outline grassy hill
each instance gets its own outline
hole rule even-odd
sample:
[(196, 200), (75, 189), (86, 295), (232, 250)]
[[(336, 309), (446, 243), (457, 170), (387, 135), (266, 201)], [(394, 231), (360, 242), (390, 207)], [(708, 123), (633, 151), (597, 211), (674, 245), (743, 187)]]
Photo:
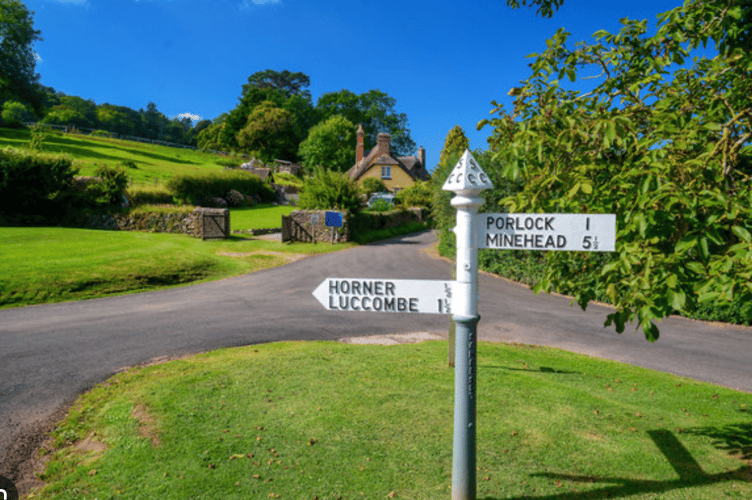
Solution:
[[(79, 175), (89, 176), (93, 175), (97, 167), (103, 165), (118, 166), (125, 162), (131, 162), (135, 167), (127, 168), (128, 174), (134, 185), (148, 185), (162, 182), (177, 174), (189, 174), (210, 171), (220, 171), (225, 167), (218, 162), (226, 162), (232, 158), (210, 153), (205, 153), (198, 150), (176, 148), (101, 137), (65, 134), (53, 132), (43, 140), (43, 151), (47, 153), (67, 155), (74, 160), (74, 166), (80, 170)], [(30, 140), (30, 131), (26, 129), (14, 129), (0, 128), (0, 148), (9, 146), (21, 149), (27, 148)], [(237, 166), (245, 160), (237, 156)]]

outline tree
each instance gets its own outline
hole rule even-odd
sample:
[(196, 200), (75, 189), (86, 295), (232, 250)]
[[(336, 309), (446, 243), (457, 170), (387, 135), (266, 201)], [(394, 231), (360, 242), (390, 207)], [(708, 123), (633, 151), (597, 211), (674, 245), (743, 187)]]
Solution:
[(142, 118), (144, 137), (147, 138), (161, 140), (166, 140), (168, 130), (170, 121), (164, 114), (157, 110), (156, 104), (150, 101), (147, 106), (147, 110), (140, 109), (139, 112)]
[(440, 163), (445, 161), (448, 156), (458, 153), (461, 155), (465, 150), (469, 149), (469, 140), (466, 136), (464, 130), (459, 125), (455, 125), (449, 132), (446, 137), (443, 149), (440, 154)]
[(247, 125), (237, 133), (237, 142), (243, 152), (252, 153), (264, 163), (271, 163), (276, 158), (285, 159), (286, 154), (294, 146), (292, 114), (286, 110), (274, 106), (273, 102), (265, 101), (255, 108), (248, 118)]
[[(309, 80), (307, 76), (301, 73), (291, 73), (287, 71), (278, 73), (268, 70), (256, 73), (249, 78), (249, 83), (244, 85), (238, 106), (229, 113), (225, 125), (220, 133), (219, 140), (222, 149), (230, 151), (241, 149), (237, 141), (238, 132), (246, 126), (249, 116), (257, 106), (266, 101), (272, 102), (277, 107), (288, 111), (292, 116), (292, 135), (289, 148), (282, 156), (291, 160), (298, 160), (297, 153), (299, 144), (307, 137), (309, 129), (320, 120), (311, 100), (310, 92), (300, 90), (303, 86), (307, 86)], [(287, 81), (282, 76), (275, 79), (274, 75), (287, 75)]]
[(30, 104), (35, 100), (36, 92), (36, 85), (39, 79), (39, 75), (35, 73), (35, 59), (31, 44), (40, 39), (40, 31), (33, 29), (33, 12), (29, 12), (25, 5), (17, 0), (1, 0), (0, 5), (0, 103), (13, 98)]
[(126, 107), (113, 105), (106, 103), (96, 107), (96, 115), (99, 128), (122, 135), (137, 135), (138, 131), (141, 127), (141, 115), (136, 111)]
[(415, 152), (416, 145), (410, 136), (410, 132), (407, 126), (407, 114), (395, 112), (396, 100), (378, 90), (371, 90), (360, 95), (355, 94), (348, 90), (343, 90), (323, 94), (317, 102), (316, 108), (323, 121), (334, 115), (341, 115), (354, 124), (362, 124), (365, 133), (366, 143), (374, 147), (377, 143), (377, 137), (379, 133), (383, 132), (391, 134), (391, 149), (395, 155), (404, 156)]
[[(616, 35), (603, 30), (594, 34), (595, 44), (580, 42), (568, 48), (568, 33), (561, 29), (548, 41), (545, 53), (533, 54), (532, 74), (514, 92), (514, 111), (510, 114), (493, 101), (498, 118), (480, 121), (478, 128), (490, 123), (494, 129), (489, 143), (507, 178), (524, 181), (522, 191), (501, 201), (510, 211), (550, 213), (615, 213), (617, 217), (616, 253), (599, 255), (583, 252), (548, 252), (544, 277), (534, 288), (535, 292), (555, 290), (573, 295), (583, 310), (596, 295), (606, 296), (618, 310), (608, 315), (605, 326), (614, 324), (619, 334), (634, 318), (650, 342), (660, 334), (655, 322), (677, 311), (692, 310), (702, 303), (726, 308), (732, 301), (752, 301), (752, 172), (749, 167), (752, 153), (752, 56), (747, 45), (752, 27), (752, 4), (723, 0), (691, 1), (658, 16), (657, 33), (647, 37), (647, 21), (621, 20), (623, 27)], [(564, 89), (563, 77), (574, 82), (580, 73), (591, 75), (594, 67), (601, 77), (589, 92)], [(695, 53), (710, 40), (718, 52), (713, 58)]]
[(327, 169), (343, 172), (352, 166), (353, 160), (353, 145), (355, 141), (355, 126), (348, 120), (340, 115), (336, 115), (312, 127), (307, 138), (300, 146), (299, 154), (303, 159), (303, 166), (309, 169), (316, 165), (320, 165)]
[(293, 73), (287, 70), (280, 72), (268, 69), (265, 71), (255, 73), (248, 78), (248, 84), (243, 85), (243, 95), (252, 88), (263, 88), (278, 89), (282, 91), (287, 98), (297, 95), (310, 98), (310, 91), (304, 89), (310, 85), (310, 78), (302, 72)]
[(25, 105), (17, 101), (6, 101), (2, 106), (2, 111), (1, 115), (4, 122), (8, 125), (15, 126), (20, 126), (21, 122), (30, 121), (33, 117), (33, 115)]
[(77, 96), (62, 96), (58, 105), (54, 106), (52, 111), (45, 116), (41, 122), (64, 125), (72, 125), (77, 127), (90, 128), (95, 128), (97, 125), (97, 110), (94, 101), (90, 100), (85, 100)]
[(222, 145), (220, 139), (222, 133), (223, 133), (225, 124), (228, 114), (225, 113), (214, 119), (212, 123), (201, 130), (196, 136), (197, 146), (202, 149), (222, 151)]

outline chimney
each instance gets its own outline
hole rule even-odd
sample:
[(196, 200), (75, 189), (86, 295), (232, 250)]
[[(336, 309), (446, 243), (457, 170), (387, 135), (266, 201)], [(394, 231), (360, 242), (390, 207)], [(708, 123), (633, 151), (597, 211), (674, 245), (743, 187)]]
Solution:
[(417, 156), (420, 163), (423, 168), (426, 168), (425, 150), (422, 145), (421, 145), (418, 151), (418, 152)]
[(361, 123), (359, 126), (357, 133), (356, 159), (356, 165), (363, 159), (364, 155), (364, 132)]
[(378, 156), (384, 155), (388, 155), (390, 152), (390, 135), (386, 133), (378, 133)]

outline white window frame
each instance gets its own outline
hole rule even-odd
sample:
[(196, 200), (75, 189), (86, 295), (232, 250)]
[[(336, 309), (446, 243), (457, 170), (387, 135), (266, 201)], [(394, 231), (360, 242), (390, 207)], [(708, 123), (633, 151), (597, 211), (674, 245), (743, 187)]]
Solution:
[(383, 165), (385, 166), (381, 166), (381, 178), (386, 180), (390, 180), (392, 179), (391, 172), (391, 166), (389, 166)]

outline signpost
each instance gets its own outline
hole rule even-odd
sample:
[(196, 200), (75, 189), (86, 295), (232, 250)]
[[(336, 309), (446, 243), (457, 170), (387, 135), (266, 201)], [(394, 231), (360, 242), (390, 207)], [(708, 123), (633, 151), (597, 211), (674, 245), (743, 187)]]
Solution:
[(331, 244), (334, 244), (334, 227), (343, 227), (343, 214), (339, 212), (335, 212), (327, 211), (325, 214), (325, 226), (332, 226), (331, 235)]
[(365, 279), (359, 278), (327, 278), (313, 291), (313, 295), (327, 310), (418, 313), (451, 314), (453, 281), (423, 280)]
[(615, 251), (615, 214), (526, 214), (500, 213), (498, 214), (478, 214), (475, 223), (478, 236), (477, 248), (576, 251)]
[[(441, 188), (456, 193), (450, 203), (457, 208), (457, 222), (454, 229), (457, 244), (456, 265), (456, 279), (451, 281), (344, 278), (326, 278), (312, 293), (327, 310), (451, 314), (455, 324), (455, 403), (452, 478), (452, 500), (476, 500), (476, 382), (478, 303), (478, 248), (568, 251), (615, 251), (615, 214), (477, 214), (478, 207), (484, 202), (480, 192), (494, 187), (491, 181), (467, 149)], [(342, 213), (326, 212), (326, 226), (342, 227)]]

